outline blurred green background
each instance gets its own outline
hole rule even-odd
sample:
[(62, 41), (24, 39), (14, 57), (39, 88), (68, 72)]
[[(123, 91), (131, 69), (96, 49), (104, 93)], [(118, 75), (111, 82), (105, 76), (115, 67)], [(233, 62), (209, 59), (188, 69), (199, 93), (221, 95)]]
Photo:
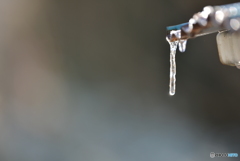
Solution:
[[(209, 156), (210, 152), (223, 153), (235, 152), (240, 154), (240, 104), (240, 71), (235, 68), (222, 65), (219, 60), (216, 43), (216, 34), (209, 35), (189, 40), (185, 54), (177, 52), (177, 88), (176, 95), (172, 97), (168, 96), (169, 78), (169, 46), (165, 39), (166, 33), (166, 26), (174, 25), (188, 21), (194, 13), (201, 11), (204, 6), (211, 5), (218, 5), (236, 2), (228, 0), (197, 1), (187, 0), (144, 0), (140, 1), (116, 0), (83, 0), (77, 1), (67, 0), (0, 0), (0, 7), (0, 161), (7, 161), (174, 161), (193, 161), (212, 160)], [(226, 161), (232, 159), (222, 158)]]

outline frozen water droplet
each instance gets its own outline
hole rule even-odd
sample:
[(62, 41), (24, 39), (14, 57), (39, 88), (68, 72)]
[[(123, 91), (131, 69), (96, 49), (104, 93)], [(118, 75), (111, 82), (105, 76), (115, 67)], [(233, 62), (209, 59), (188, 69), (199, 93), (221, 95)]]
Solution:
[[(171, 42), (168, 38), (168, 37), (166, 38), (169, 43), (170, 47), (170, 78), (169, 89), (169, 93), (172, 97), (175, 93), (176, 87), (176, 62), (175, 57), (177, 48), (179, 41), (179, 40)], [(179, 35), (180, 30), (176, 30), (178, 31), (171, 31), (170, 36), (171, 38), (171, 34), (174, 34), (178, 33)]]
[(236, 63), (235, 62), (235, 66), (239, 69), (240, 69), (240, 61)]
[(186, 48), (187, 40), (179, 40), (179, 45), (178, 43), (179, 49), (180, 52), (185, 52)]

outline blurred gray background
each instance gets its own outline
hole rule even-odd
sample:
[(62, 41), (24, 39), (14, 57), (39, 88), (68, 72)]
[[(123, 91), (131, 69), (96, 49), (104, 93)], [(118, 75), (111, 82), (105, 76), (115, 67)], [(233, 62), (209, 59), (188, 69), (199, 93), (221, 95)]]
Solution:
[[(177, 53), (177, 94), (171, 98), (168, 94), (169, 78), (169, 45), (165, 40), (166, 26), (174, 25), (188, 21), (194, 13), (201, 11), (205, 5), (218, 5), (235, 2), (228, 0), (197, 1), (187, 0), (144, 0), (140, 1), (132, 0), (82, 0), (78, 1), (68, 0), (0, 0), (0, 7), (0, 161), (175, 161), (201, 161), (212, 160), (209, 156), (210, 152), (228, 153), (233, 152), (240, 154), (240, 71), (235, 68), (222, 65), (219, 60), (216, 43), (216, 34), (201, 37), (188, 41), (186, 53)], [(237, 160), (232, 158), (216, 158), (220, 160)]]

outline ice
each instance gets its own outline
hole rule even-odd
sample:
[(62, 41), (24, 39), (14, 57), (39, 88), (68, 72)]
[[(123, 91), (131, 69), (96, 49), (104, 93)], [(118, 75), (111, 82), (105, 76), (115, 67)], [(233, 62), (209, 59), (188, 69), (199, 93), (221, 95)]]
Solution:
[[(173, 30), (169, 33), (171, 34), (167, 36), (166, 39), (168, 42), (170, 46), (170, 74), (169, 91), (169, 95), (173, 96), (175, 94), (176, 88), (176, 62), (175, 58), (177, 47), (179, 47), (179, 51), (181, 52), (185, 52), (186, 48), (187, 40), (185, 39), (181, 39), (181, 30)], [(170, 40), (174, 40), (175, 41), (170, 41)]]
[[(175, 57), (177, 48), (179, 41), (180, 40), (178, 40), (171, 42), (168, 38), (168, 37), (166, 38), (169, 43), (170, 47), (170, 78), (169, 89), (169, 93), (172, 97), (175, 93), (176, 87), (176, 62)], [(170, 34), (170, 38), (171, 36), (171, 34), (176, 34), (174, 35), (180, 38), (179, 35), (180, 31), (178, 30), (176, 31), (172, 31)]]
[(186, 39), (183, 39), (179, 40), (179, 44), (178, 45), (180, 53), (181, 52), (185, 52), (186, 48), (187, 40)]
[(240, 61), (236, 63), (235, 62), (235, 66), (239, 69), (240, 69)]

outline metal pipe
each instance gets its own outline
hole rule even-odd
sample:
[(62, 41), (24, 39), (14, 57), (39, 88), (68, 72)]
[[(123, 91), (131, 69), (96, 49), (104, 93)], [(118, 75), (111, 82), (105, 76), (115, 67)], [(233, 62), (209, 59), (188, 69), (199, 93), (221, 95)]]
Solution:
[[(218, 6), (208, 6), (204, 7), (203, 11), (195, 14), (193, 16), (189, 21), (189, 22), (173, 26), (171, 26), (167, 27), (167, 38), (171, 41), (175, 41), (179, 39), (188, 39), (213, 33), (220, 31), (226, 30), (235, 31), (240, 31), (240, 3), (232, 3), (234, 4), (230, 4)], [(180, 38), (170, 32), (174, 30), (180, 30), (181, 36)]]

